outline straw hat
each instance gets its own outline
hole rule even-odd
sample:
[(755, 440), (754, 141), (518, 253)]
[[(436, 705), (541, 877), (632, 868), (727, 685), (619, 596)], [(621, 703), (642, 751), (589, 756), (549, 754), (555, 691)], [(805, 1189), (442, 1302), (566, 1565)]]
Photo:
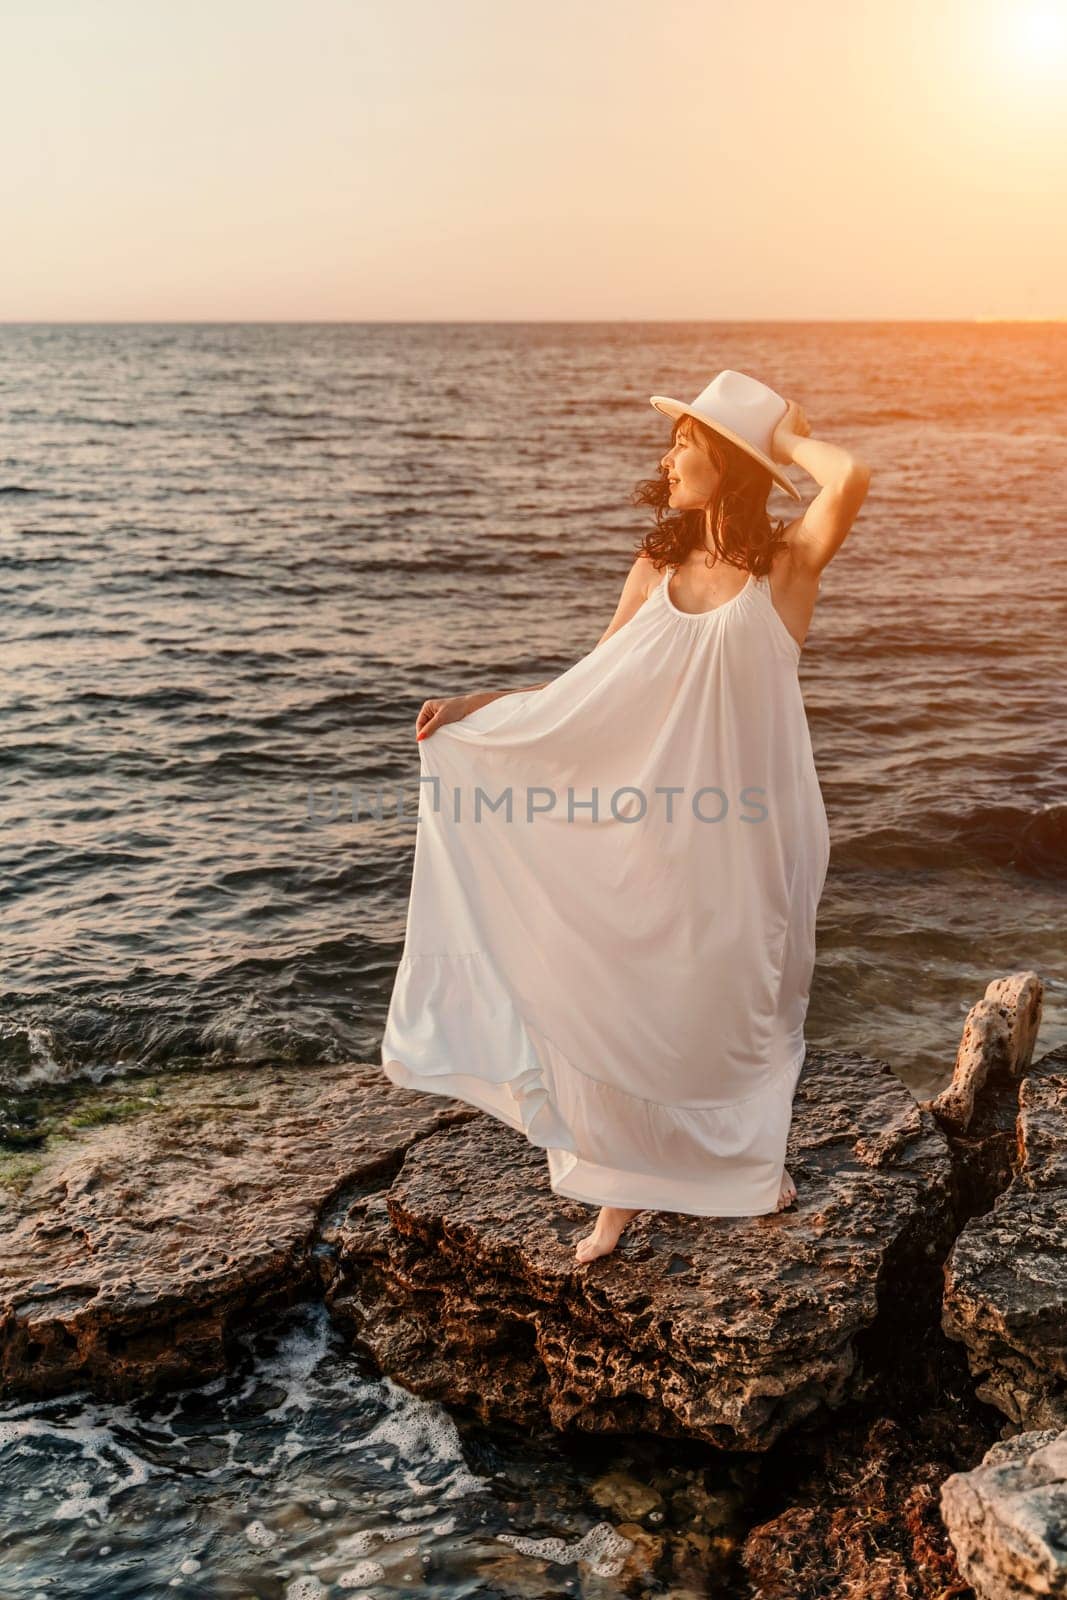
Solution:
[(770, 454), (774, 430), (788, 409), (788, 402), (771, 388), (749, 375), (726, 368), (718, 374), (690, 404), (658, 395), (650, 397), (650, 404), (672, 419), (685, 415), (693, 417), (732, 442), (762, 464), (782, 488), (799, 502), (802, 496)]

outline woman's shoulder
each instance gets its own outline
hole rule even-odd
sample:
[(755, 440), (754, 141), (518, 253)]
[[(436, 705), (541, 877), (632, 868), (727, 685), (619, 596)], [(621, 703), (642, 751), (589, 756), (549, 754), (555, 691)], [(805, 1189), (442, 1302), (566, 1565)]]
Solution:
[(615, 613), (598, 643), (602, 643), (632, 618), (647, 600), (660, 580), (662, 572), (646, 554), (640, 552), (633, 560), (622, 587)]
[(647, 599), (660, 582), (668, 564), (662, 557), (658, 563), (643, 552), (637, 555), (633, 562), (626, 583), (632, 586), (642, 601)]

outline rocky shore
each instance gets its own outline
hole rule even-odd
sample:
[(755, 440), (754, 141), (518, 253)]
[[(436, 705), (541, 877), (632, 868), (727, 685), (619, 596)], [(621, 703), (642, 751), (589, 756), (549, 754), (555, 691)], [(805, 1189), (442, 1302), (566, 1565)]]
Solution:
[(1038, 977), (1026, 972), (993, 983), (968, 1017), (950, 1087), (921, 1105), (882, 1061), (850, 1052), (810, 1052), (798, 1087), (788, 1161), (799, 1203), (783, 1214), (745, 1219), (640, 1215), (614, 1255), (581, 1268), (572, 1254), (593, 1213), (549, 1190), (543, 1155), (498, 1122), (456, 1102), (397, 1090), (374, 1064), (171, 1073), (39, 1097), (34, 1126), (9, 1121), (0, 1151), (0, 1394), (11, 1399), (81, 1388), (122, 1398), (204, 1380), (226, 1369), (234, 1332), (296, 1300), (321, 1296), (339, 1326), (392, 1377), (416, 1393), (472, 1410), (485, 1420), (601, 1432), (650, 1433), (757, 1463), (759, 1489), (737, 1550), (739, 1580), (753, 1599), (1067, 1595), (1067, 1047), (1032, 1060), (1042, 1001)]

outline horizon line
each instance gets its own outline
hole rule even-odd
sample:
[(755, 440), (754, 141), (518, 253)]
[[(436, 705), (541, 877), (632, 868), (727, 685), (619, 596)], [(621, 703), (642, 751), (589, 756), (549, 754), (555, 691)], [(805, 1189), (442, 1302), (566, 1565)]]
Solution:
[(581, 326), (593, 324), (650, 326), (703, 324), (713, 326), (741, 326), (757, 324), (788, 326), (851, 325), (971, 325), (977, 323), (1029, 323), (1058, 324), (1067, 322), (1067, 315), (1003, 315), (987, 313), (964, 317), (875, 317), (799, 318), (777, 317), (691, 317), (657, 318), (634, 317), (512, 318), (203, 318), (62, 318), (0, 319), (0, 327), (39, 326), (445, 326)]

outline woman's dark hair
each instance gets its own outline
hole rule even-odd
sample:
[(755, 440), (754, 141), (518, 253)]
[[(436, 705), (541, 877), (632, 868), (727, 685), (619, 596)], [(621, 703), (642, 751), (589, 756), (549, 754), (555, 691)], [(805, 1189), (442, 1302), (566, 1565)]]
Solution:
[[(774, 481), (770, 472), (739, 446), (686, 414), (674, 420), (672, 447), (683, 425), (690, 429), (721, 474), (717, 492), (709, 504), (712, 541), (718, 558), (759, 576), (766, 575), (777, 552), (788, 544), (783, 537), (784, 521), (772, 527), (765, 505)], [(632, 504), (655, 507), (655, 526), (647, 531), (636, 554), (648, 557), (656, 567), (681, 564), (693, 549), (705, 549), (708, 521), (704, 507), (670, 512), (668, 472), (662, 467), (657, 477), (640, 481), (632, 492)]]

